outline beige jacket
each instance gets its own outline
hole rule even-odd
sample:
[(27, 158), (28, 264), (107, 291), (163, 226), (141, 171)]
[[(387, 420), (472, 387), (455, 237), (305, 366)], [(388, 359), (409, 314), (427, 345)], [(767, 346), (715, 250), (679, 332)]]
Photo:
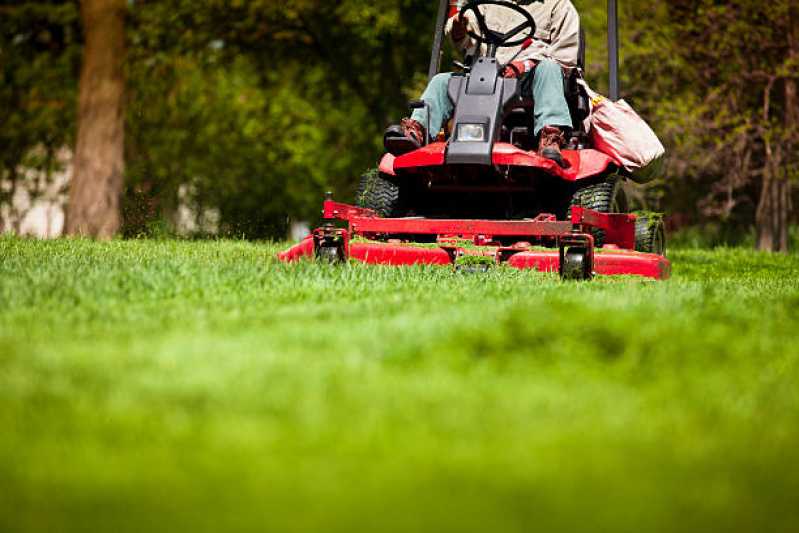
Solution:
[[(510, 48), (501, 47), (497, 51), (497, 58), (500, 63), (505, 63), (512, 59), (516, 61), (530, 59), (536, 61), (552, 59), (564, 67), (577, 67), (580, 25), (579, 16), (570, 0), (546, 0), (542, 3), (537, 1), (520, 7), (530, 12), (536, 23), (536, 31), (532, 45), (513, 58), (521, 46)], [(524, 22), (524, 18), (510, 9), (491, 5), (479, 8), (485, 17), (488, 28), (499, 31), (509, 31)], [(456, 48), (465, 54), (473, 55), (477, 52), (476, 43), (468, 34), (462, 41), (453, 42)], [(472, 31), (478, 35), (480, 32), (473, 13), (469, 12), (467, 16)], [(455, 16), (448, 20), (445, 29), (446, 34), (450, 36)], [(515, 41), (527, 34), (527, 30), (510, 40)], [(481, 51), (485, 52), (484, 44)]]

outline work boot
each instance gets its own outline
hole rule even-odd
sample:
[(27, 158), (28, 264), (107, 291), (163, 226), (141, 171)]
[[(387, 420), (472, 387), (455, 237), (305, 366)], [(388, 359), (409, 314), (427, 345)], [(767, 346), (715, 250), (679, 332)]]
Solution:
[(564, 135), (560, 128), (553, 126), (546, 126), (541, 130), (538, 151), (539, 156), (555, 161), (561, 168), (566, 168), (570, 165), (563, 159), (561, 152), (561, 147), (564, 143)]
[(387, 151), (395, 156), (399, 156), (410, 152), (423, 146), (426, 133), (424, 127), (418, 122), (409, 118), (403, 118), (400, 125), (393, 125), (387, 128), (384, 137), (384, 145)]

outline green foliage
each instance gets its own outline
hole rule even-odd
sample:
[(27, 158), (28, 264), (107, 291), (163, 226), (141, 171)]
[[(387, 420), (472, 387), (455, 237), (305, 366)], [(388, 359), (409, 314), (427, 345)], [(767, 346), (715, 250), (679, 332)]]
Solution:
[(78, 10), (76, 2), (51, 0), (38, 2), (6, 2), (0, 6), (0, 180), (10, 184), (10, 189), (0, 191), (0, 204), (7, 203), (17, 187), (35, 188), (35, 184), (24, 182), (23, 169), (38, 170), (48, 175), (58, 168), (57, 153), (63, 146), (72, 144), (74, 137), (76, 82), (80, 58), (81, 44)]
[[(175, 222), (178, 202), (190, 202), (202, 228), (208, 212), (218, 213), (221, 234), (266, 237), (283, 236), (289, 218), (314, 220), (324, 190), (333, 190), (339, 199), (350, 200), (363, 169), (372, 168), (381, 152), (382, 128), (406, 114), (405, 101), (418, 96), (424, 86), (436, 4), (428, 0), (250, 1), (131, 0), (127, 20), (129, 98), (127, 148), (126, 234), (139, 235), (154, 220)], [(783, 112), (782, 83), (796, 74), (799, 54), (788, 54), (791, 2), (685, 0), (665, 2), (621, 1), (622, 94), (662, 137), (670, 155), (667, 177), (640, 190), (635, 199), (642, 207), (670, 212), (676, 224), (712, 222), (729, 226), (731, 235), (748, 232), (760, 194), (767, 142), (779, 157), (785, 179), (797, 179), (796, 132), (780, 122)], [(11, 2), (0, 7), (0, 178), (17, 182), (19, 165), (47, 170), (53, 168), (55, 149), (73, 144), (75, 129), (75, 95), (81, 48), (77, 1)], [(599, 92), (607, 91), (606, 3), (575, 0), (587, 38), (587, 79)], [(770, 79), (774, 77), (769, 112), (763, 117), (764, 97)]]
[(276, 264), (277, 247), (230, 242), (119, 241), (101, 244), (77, 240), (42, 242), (0, 238), (0, 426), (0, 529), (10, 531), (366, 531), (794, 531), (797, 520), (799, 441), (798, 258), (732, 249), (673, 251), (674, 280), (658, 283), (621, 278), (569, 285), (550, 275), (495, 268), (481, 276), (461, 276), (446, 268), (333, 267), (314, 263)]
[(626, 19), (635, 32), (623, 41), (624, 59), (623, 69), (628, 79), (625, 94), (651, 123), (666, 142), (671, 158), (666, 181), (656, 184), (651, 196), (654, 206), (681, 212), (684, 221), (702, 222), (714, 220), (729, 226), (730, 233), (745, 232), (750, 228), (767, 176), (782, 179), (796, 179), (796, 146), (799, 139), (795, 125), (785, 121), (791, 113), (799, 114), (799, 109), (790, 109), (784, 94), (786, 79), (796, 80), (796, 68), (790, 67), (799, 55), (795, 26), (797, 17), (795, 2), (784, 0), (765, 3), (747, 0), (720, 3), (712, 0), (682, 0), (666, 3), (627, 2)]
[[(423, 68), (432, 28), (427, 16), (435, 7), (424, 2), (393, 1), (375, 4), (351, 0), (339, 3), (312, 1), (277, 7), (273, 2), (226, 3), (173, 1), (153, 3), (137, 2), (131, 11), (133, 48), (131, 61), (132, 89), (129, 211), (135, 213), (138, 206), (159, 203), (155, 210), (167, 211), (175, 204), (179, 186), (188, 186), (198, 213), (209, 207), (221, 211), (221, 233), (257, 237), (284, 235), (288, 216), (306, 220), (318, 217), (319, 202), (325, 190), (336, 190), (338, 198), (351, 198), (362, 169), (373, 166), (379, 154), (382, 127), (403, 113), (407, 94), (398, 80)], [(136, 216), (134, 222), (129, 232), (136, 233)]]

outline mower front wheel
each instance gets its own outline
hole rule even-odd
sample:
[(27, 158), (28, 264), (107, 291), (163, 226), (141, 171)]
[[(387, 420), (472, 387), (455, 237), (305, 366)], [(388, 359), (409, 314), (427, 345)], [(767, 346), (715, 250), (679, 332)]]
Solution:
[(650, 214), (637, 214), (635, 226), (635, 247), (636, 251), (664, 255), (666, 245), (665, 230), (662, 217)]
[(560, 273), (561, 279), (578, 281), (591, 279), (592, 273), (588, 258), (588, 252), (585, 248), (579, 247), (568, 247), (562, 255), (562, 263), (560, 266)]
[(324, 243), (318, 247), (316, 251), (316, 256), (317, 260), (323, 263), (336, 264), (344, 262), (345, 256), (343, 249), (340, 244), (334, 243)]

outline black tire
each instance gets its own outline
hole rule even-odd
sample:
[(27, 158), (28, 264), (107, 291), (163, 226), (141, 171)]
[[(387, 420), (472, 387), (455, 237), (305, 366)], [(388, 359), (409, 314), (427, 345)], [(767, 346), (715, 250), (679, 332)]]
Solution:
[(369, 170), (362, 175), (356, 194), (356, 204), (360, 207), (371, 209), (377, 213), (380, 217), (394, 217), (401, 216), (401, 204), (400, 187), (395, 183), (387, 179), (376, 168)]
[(323, 245), (318, 248), (317, 253), (317, 258), (320, 262), (333, 264), (343, 262), (343, 258), (339, 247), (335, 245)]
[[(603, 213), (627, 213), (629, 209), (628, 201), (620, 179), (613, 177), (601, 182), (582, 186), (573, 194), (567, 218), (571, 219), (571, 207), (577, 205)], [(592, 232), (596, 248), (604, 245), (605, 232), (595, 228)]]
[(636, 213), (637, 217), (635, 227), (635, 247), (636, 251), (664, 255), (666, 247), (666, 241), (664, 224), (661, 216), (653, 216), (652, 214)]
[(589, 270), (586, 260), (587, 250), (583, 248), (577, 248), (573, 247), (567, 249), (563, 256), (563, 263), (560, 269), (561, 280), (573, 280), (578, 281), (590, 279), (592, 274)]

